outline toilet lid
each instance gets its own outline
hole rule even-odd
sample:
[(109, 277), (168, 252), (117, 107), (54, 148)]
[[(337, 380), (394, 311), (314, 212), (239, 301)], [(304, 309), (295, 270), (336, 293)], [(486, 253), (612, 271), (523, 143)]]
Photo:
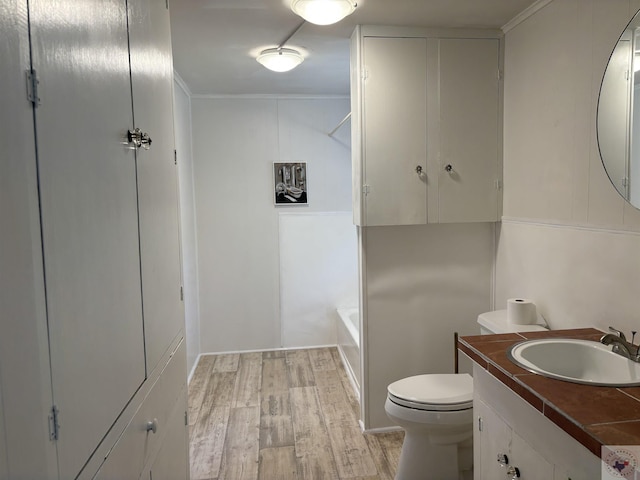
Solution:
[(460, 410), (472, 407), (473, 393), (473, 378), (468, 374), (427, 374), (409, 377), (396, 381), (388, 386), (388, 392), (394, 402), (414, 408), (421, 408), (431, 410)]

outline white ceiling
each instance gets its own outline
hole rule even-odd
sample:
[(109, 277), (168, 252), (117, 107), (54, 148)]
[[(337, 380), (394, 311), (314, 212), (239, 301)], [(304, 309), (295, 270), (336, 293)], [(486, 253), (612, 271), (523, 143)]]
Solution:
[(305, 62), (291, 72), (275, 73), (267, 70), (254, 60), (261, 49), (278, 46), (303, 21), (288, 8), (288, 0), (172, 0), (171, 5), (171, 17), (174, 59), (174, 67), (193, 95), (229, 95), (246, 94), (349, 95), (349, 38), (356, 24), (447, 27), (500, 28), (537, 0), (359, 0), (356, 12), (337, 24), (323, 27), (305, 23), (286, 45), (304, 51)]

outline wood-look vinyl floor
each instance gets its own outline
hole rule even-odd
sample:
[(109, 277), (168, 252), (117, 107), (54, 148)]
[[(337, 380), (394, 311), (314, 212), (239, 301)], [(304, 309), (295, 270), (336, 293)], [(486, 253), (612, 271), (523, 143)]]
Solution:
[(253, 353), (210, 355), (201, 357), (189, 386), (190, 462), (192, 480), (341, 480), (393, 480), (402, 444), (403, 432), (363, 435), (358, 424), (359, 405), (336, 348), (315, 349)]

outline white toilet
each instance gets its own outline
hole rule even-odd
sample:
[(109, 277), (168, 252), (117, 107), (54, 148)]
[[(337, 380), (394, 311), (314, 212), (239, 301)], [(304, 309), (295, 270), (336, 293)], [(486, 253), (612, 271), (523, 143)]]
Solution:
[[(469, 374), (427, 374), (404, 378), (389, 385), (385, 408), (386, 412), (390, 419), (406, 431), (395, 480), (466, 480), (472, 478), (473, 454), (472, 450), (473, 418), (473, 380)], [(482, 314), (477, 318), (483, 334), (547, 330), (545, 325), (514, 325), (507, 322), (506, 309)]]

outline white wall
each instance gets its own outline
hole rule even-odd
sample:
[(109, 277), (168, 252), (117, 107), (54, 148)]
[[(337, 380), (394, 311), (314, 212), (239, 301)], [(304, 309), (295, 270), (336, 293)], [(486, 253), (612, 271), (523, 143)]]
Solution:
[[(362, 229), (364, 276), (364, 325), (362, 333), (363, 356), (363, 422), (367, 430), (392, 426), (384, 410), (387, 384), (407, 376), (428, 373), (452, 373), (454, 368), (454, 332), (464, 335), (480, 334), (476, 316), (491, 309), (491, 293), (494, 247), (494, 224), (481, 223), (391, 227), (370, 227)], [(464, 371), (470, 371), (470, 365), (466, 362)]]
[(638, 0), (555, 0), (506, 33), (505, 75), (504, 212), (504, 219), (499, 240), (496, 267), (496, 307), (500, 308), (510, 296), (531, 297), (554, 329), (589, 325), (604, 329), (610, 324), (627, 331), (640, 327), (640, 313), (636, 301), (640, 287), (640, 212), (624, 202), (610, 183), (602, 166), (598, 150), (595, 123), (599, 88), (609, 56), (625, 26), (640, 5)]
[(190, 96), (186, 86), (176, 74), (176, 80), (174, 84), (174, 111), (175, 139), (178, 164), (182, 266), (182, 277), (184, 292), (185, 329), (187, 353), (187, 369), (191, 371), (200, 352), (200, 326), (198, 298), (198, 277), (195, 210), (193, 179), (192, 138), (191, 111)]
[[(348, 125), (340, 129), (332, 139), (327, 134), (350, 112), (347, 98), (320, 98), (314, 99), (261, 97), (212, 98), (192, 97), (192, 110), (194, 175), (198, 251), (201, 349), (205, 352), (277, 348), (281, 346), (280, 318), (278, 213), (286, 211), (299, 212), (349, 211), (351, 207), (351, 173)], [(309, 206), (274, 207), (272, 183), (272, 164), (276, 161), (308, 161)]]
[(282, 347), (333, 345), (337, 343), (336, 323), (338, 319), (336, 307), (358, 307), (358, 257), (356, 227), (352, 224), (352, 212), (326, 212), (320, 213), (283, 213), (279, 214), (280, 258), (280, 286)]

